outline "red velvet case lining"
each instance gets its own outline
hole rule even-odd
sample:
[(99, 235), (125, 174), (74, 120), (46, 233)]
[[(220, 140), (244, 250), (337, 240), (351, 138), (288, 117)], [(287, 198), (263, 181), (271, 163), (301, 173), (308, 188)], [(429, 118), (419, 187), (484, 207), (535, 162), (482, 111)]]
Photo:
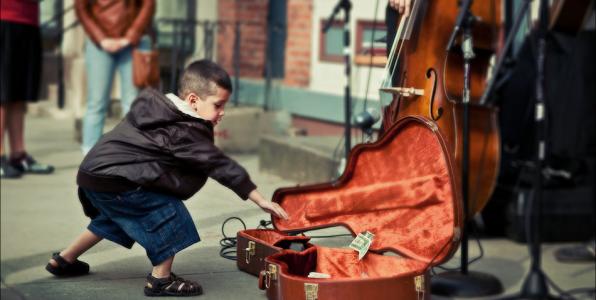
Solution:
[(275, 254), (271, 256), (274, 260), (283, 262), (287, 267), (287, 271), (289, 275), (303, 277), (307, 277), (310, 272), (317, 272), (330, 275), (332, 279), (355, 279), (385, 277), (398, 276), (404, 274), (416, 272), (421, 273), (427, 265), (426, 263), (403, 257), (391, 256), (387, 256), (374, 253), (368, 253), (362, 260), (358, 260), (358, 253), (351, 249), (339, 249), (316, 246), (307, 249), (301, 252), (285, 251)]
[(368, 277), (383, 276), (394, 276), (401, 272), (405, 273), (424, 268), (430, 262), (439, 263), (451, 252), (451, 243), (454, 238), (454, 230), (459, 221), (456, 212), (454, 186), (449, 160), (438, 134), (432, 131), (429, 126), (419, 121), (406, 121), (389, 131), (382, 140), (372, 145), (358, 146), (352, 151), (346, 173), (335, 186), (323, 185), (308, 187), (279, 189), (274, 196), (274, 201), (279, 203), (289, 214), (289, 220), (273, 219), (275, 227), (283, 232), (344, 225), (354, 233), (369, 231), (375, 235), (370, 249), (376, 251), (389, 250), (410, 258), (385, 256), (370, 253), (361, 261), (357, 260), (356, 252), (352, 250), (318, 247), (308, 249), (298, 254), (285, 252), (271, 257), (285, 261), (293, 274), (305, 276), (311, 271), (321, 272), (340, 277), (360, 278), (363, 271)]
[(261, 242), (262, 244), (271, 245), (282, 248), (287, 248), (291, 242), (307, 243), (310, 239), (310, 237), (298, 235), (299, 236), (290, 236), (279, 232), (274, 230), (252, 229), (242, 231), (246, 234), (252, 237), (256, 240)]

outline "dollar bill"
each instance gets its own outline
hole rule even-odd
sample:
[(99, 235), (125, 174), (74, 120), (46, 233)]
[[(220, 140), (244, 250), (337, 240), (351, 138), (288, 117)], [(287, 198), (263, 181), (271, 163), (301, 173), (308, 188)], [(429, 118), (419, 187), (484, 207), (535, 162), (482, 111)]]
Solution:
[(352, 250), (353, 249), (358, 252), (358, 259), (360, 260), (365, 256), (368, 251), (373, 239), (374, 236), (375, 235), (367, 231), (357, 235), (355, 239), (353, 240), (349, 246)]

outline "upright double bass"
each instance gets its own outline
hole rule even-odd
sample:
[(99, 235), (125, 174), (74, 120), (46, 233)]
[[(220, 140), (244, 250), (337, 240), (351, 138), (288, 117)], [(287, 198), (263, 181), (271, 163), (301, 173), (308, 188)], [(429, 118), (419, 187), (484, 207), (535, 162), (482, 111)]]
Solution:
[[(414, 115), (423, 117), (435, 123), (442, 134), (446, 139), (448, 148), (454, 159), (458, 187), (461, 191), (463, 141), (462, 137), (463, 113), (463, 55), (459, 46), (461, 38), (455, 39), (455, 46), (449, 51), (445, 50), (454, 27), (459, 10), (457, 0), (412, 0), (411, 16), (401, 18), (386, 67), (386, 78), (382, 90), (393, 94), (392, 102), (383, 110), (382, 129), (387, 128), (404, 117)], [(495, 187), (500, 158), (500, 142), (497, 124), (496, 108), (482, 106), (478, 104), (487, 82), (489, 63), (497, 45), (500, 20), (500, 1), (494, 0), (473, 1), (470, 10), (475, 19), (472, 26), (473, 51), (476, 57), (472, 60), (470, 72), (469, 172), (468, 216), (472, 216), (483, 209)]]

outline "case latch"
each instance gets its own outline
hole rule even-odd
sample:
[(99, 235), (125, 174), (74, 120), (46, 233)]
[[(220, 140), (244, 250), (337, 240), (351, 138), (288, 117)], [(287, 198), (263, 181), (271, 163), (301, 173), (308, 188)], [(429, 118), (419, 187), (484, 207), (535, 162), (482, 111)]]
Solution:
[[(266, 271), (264, 270), (260, 272), (259, 279), (259, 287), (262, 289), (266, 288), (267, 290), (270, 286), (272, 280), (277, 280), (277, 266), (272, 264), (269, 264)], [(261, 286), (264, 285), (264, 288)]]
[(317, 300), (318, 298), (318, 284), (314, 283), (306, 283), (304, 284), (305, 292), (305, 299), (308, 300)]
[(269, 264), (268, 267), (268, 271), (272, 280), (277, 280), (277, 266), (273, 264)]
[(256, 245), (254, 241), (248, 241), (248, 246), (245, 250), (245, 260), (248, 265), (250, 262), (250, 258), (255, 255), (256, 247)]
[(425, 282), (424, 275), (419, 275), (414, 277), (415, 289), (417, 293), (417, 299), (424, 299), (424, 295), (425, 289), (424, 290), (425, 284)]

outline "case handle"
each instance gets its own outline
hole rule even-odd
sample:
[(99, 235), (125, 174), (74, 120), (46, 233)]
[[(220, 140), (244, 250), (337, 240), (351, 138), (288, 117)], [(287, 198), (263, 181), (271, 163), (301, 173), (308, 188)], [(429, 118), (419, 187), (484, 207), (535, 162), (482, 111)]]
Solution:
[(268, 272), (264, 270), (260, 271), (258, 279), (258, 287), (260, 290), (264, 290), (268, 288), (268, 284), (266, 284), (267, 274)]

